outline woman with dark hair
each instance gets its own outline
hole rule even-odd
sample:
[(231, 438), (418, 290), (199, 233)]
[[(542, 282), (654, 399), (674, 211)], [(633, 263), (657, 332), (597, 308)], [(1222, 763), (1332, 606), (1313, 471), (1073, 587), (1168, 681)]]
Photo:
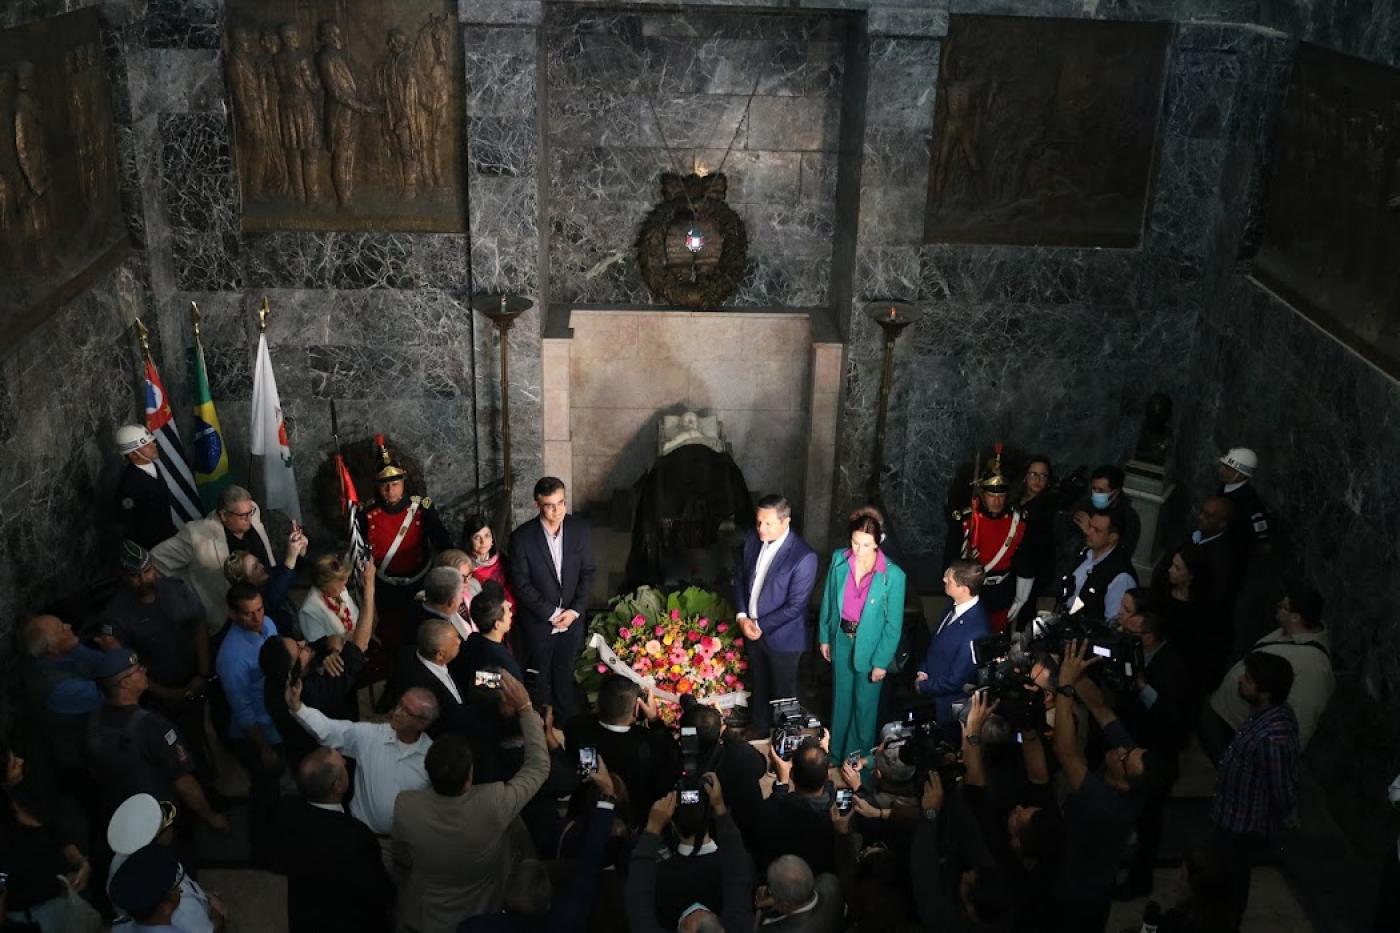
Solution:
[[(1014, 622), (1024, 624), (1034, 615), (1036, 598), (1048, 591), (1055, 579), (1055, 552), (1054, 521), (1060, 505), (1058, 494), (1053, 486), (1053, 467), (1047, 455), (1035, 454), (1027, 462), (1025, 472), (1014, 497), (1026, 525), (1026, 531), (1013, 559), (1012, 569), (1017, 581), (1018, 588), (1011, 615)], [(1027, 579), (1031, 581), (1028, 590), (1021, 581)]]
[(833, 665), (834, 695), (829, 753), (838, 763), (856, 751), (867, 755), (875, 742), (882, 681), (894, 660), (902, 631), (905, 591), (905, 573), (882, 552), (884, 518), (874, 507), (866, 506), (855, 510), (849, 517), (849, 547), (836, 550), (827, 576), (819, 619), (819, 637), (822, 656)]
[(1193, 692), (1198, 698), (1213, 689), (1226, 668), (1232, 635), (1228, 620), (1220, 616), (1209, 596), (1212, 586), (1208, 556), (1196, 545), (1188, 543), (1173, 553), (1169, 561), (1165, 578), (1153, 592), (1153, 603), (1162, 614), (1166, 636), (1180, 643), (1195, 682)]
[(91, 865), (73, 840), (73, 835), (60, 829), (23, 788), (25, 761), (4, 742), (0, 741), (0, 858), (0, 871), (7, 879), (0, 901), (4, 911), (0, 921), (31, 924), (44, 933), (90, 933), (101, 927), (101, 915), (79, 895), (90, 882)]
[(516, 605), (516, 600), (508, 585), (505, 559), (496, 546), (491, 528), (485, 514), (475, 513), (467, 516), (464, 524), (463, 545), (469, 564), (462, 565), (464, 576), (469, 572), (476, 583), (472, 593), (465, 596), (465, 602), (469, 603), (472, 597), (489, 581), (497, 582), (505, 592), (506, 599), (514, 609)]

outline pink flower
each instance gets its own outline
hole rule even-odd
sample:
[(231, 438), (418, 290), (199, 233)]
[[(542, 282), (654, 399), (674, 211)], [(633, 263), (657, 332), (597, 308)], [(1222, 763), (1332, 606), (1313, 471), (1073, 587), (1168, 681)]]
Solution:
[(660, 642), (654, 639), (652, 639), (645, 644), (644, 649), (647, 654), (659, 657), (662, 653), (662, 647)]
[(654, 630), (654, 634), (659, 637), (665, 633), (665, 627), (661, 625), (657, 625)]
[(720, 622), (716, 627), (716, 631), (722, 634), (728, 631), (729, 627), (728, 623)]
[(597, 669), (598, 673), (602, 674), (606, 674), (608, 671), (608, 667), (602, 663), (597, 664)]
[(735, 647), (742, 647), (744, 643), (744, 638), (736, 638), (733, 643)]
[(701, 630), (708, 628), (710, 621), (707, 617), (701, 617), (697, 622), (697, 627)]
[(695, 642), (700, 640), (702, 636), (698, 631), (692, 630), (689, 630), (686, 635), (688, 641)]
[(701, 645), (702, 649), (712, 652), (717, 649), (719, 643), (712, 637), (706, 636), (701, 639)]
[(673, 621), (680, 621), (681, 615), (679, 609), (672, 609), (670, 612), (670, 619)]
[(640, 627), (646, 625), (646, 618), (641, 614), (637, 614), (632, 619), (630, 624), (634, 627)]
[(723, 679), (725, 684), (732, 687), (739, 681), (736, 676), (732, 674), (726, 674)]
[(632, 631), (628, 628), (624, 627), (619, 630), (619, 637), (626, 639), (630, 639), (632, 636)]
[(633, 664), (634, 670), (638, 673), (645, 673), (650, 671), (651, 667), (651, 663), (649, 659), (644, 656), (636, 659)]

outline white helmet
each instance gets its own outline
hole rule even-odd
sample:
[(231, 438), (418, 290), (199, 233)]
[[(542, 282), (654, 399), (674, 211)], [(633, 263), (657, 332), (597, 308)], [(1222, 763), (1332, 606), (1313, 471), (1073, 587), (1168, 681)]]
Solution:
[(119, 855), (129, 855), (154, 841), (163, 827), (164, 819), (161, 805), (152, 795), (143, 793), (131, 796), (118, 807), (110, 819), (107, 834), (108, 843), (113, 852)]
[(1230, 449), (1217, 461), (1247, 477), (1252, 477), (1258, 465), (1258, 460), (1254, 451), (1248, 448), (1239, 447)]
[(144, 427), (137, 425), (126, 425), (117, 429), (115, 433), (115, 439), (118, 452), (123, 455), (129, 454), (155, 441), (154, 436)]

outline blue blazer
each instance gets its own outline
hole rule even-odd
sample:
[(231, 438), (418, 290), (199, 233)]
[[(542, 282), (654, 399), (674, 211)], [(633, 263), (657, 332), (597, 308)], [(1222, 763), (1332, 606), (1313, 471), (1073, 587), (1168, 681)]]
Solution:
[(951, 704), (968, 696), (963, 689), (964, 684), (975, 683), (976, 669), (972, 656), (972, 642), (991, 634), (988, 614), (980, 598), (979, 602), (938, 633), (931, 642), (918, 672), (928, 674), (928, 679), (919, 683), (917, 689), (920, 694), (934, 697), (936, 701), (936, 717), (940, 725), (952, 723)]
[[(885, 555), (885, 572), (874, 572), (866, 602), (862, 607), (854, 641), (853, 664), (857, 671), (868, 672), (875, 668), (888, 669), (893, 663), (902, 632), (906, 582), (905, 572)], [(826, 580), (819, 618), (818, 630), (819, 642), (831, 645), (839, 636), (844, 592), (850, 573), (847, 547), (835, 551)]]
[[(758, 620), (764, 645), (773, 651), (786, 652), (799, 652), (807, 650), (806, 613), (818, 571), (818, 557), (806, 542), (790, 529), (787, 537), (770, 565), (758, 598)], [(755, 531), (750, 528), (742, 544), (734, 584), (734, 606), (736, 613), (747, 613), (749, 597), (761, 544)]]

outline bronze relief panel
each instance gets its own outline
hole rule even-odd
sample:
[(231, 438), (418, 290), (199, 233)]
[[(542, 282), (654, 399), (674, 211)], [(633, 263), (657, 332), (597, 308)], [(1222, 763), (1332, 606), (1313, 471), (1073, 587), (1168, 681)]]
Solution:
[(954, 15), (942, 45), (932, 141), (925, 232), (925, 242), (1135, 247), (1141, 239), (1154, 158), (1170, 29), (1169, 24), (1012, 17)]
[(463, 111), (462, 55), (453, 4), (439, 0), (297, 0), (229, 0), (225, 43), (227, 82), (233, 110), (236, 161), (244, 231), (293, 230), (392, 230), (455, 232), (464, 230), (461, 170)]
[(119, 200), (117, 155), (110, 92), (96, 12), (83, 11), (0, 32), (0, 335), (9, 340), (30, 329), (50, 310), (81, 287), (93, 271), (128, 243)]
[(1256, 276), (1351, 346), (1394, 375), (1400, 375), (1400, 97), (1400, 71), (1305, 44), (1299, 49), (1274, 134), (1265, 192), (1265, 223), (1254, 270)]

